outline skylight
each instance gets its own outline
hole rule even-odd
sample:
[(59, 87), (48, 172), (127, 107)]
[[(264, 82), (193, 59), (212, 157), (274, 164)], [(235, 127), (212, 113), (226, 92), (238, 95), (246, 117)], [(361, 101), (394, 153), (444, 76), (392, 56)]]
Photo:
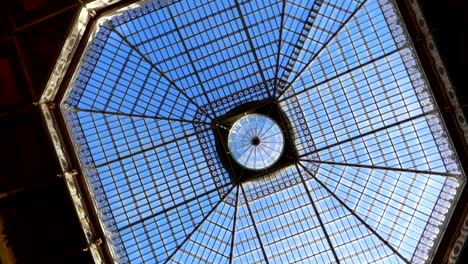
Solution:
[(284, 146), (284, 140), (283, 133), (278, 125), (274, 120), (266, 116), (258, 114), (251, 114), (243, 117), (236, 121), (229, 131), (228, 142), (228, 147), (230, 155), (235, 159), (235, 161), (245, 168), (253, 170), (263, 170), (269, 168), (278, 161), (282, 154)]
[[(220, 1), (146, 1), (99, 20), (91, 40), (60, 106), (65, 119), (108, 242), (118, 263), (424, 263), (431, 259), (465, 180), (465, 176), (395, 4), (389, 0), (360, 0)], [(244, 132), (248, 139), (244, 147), (235, 135)], [(258, 148), (263, 150), (243, 158), (246, 149), (252, 151)]]

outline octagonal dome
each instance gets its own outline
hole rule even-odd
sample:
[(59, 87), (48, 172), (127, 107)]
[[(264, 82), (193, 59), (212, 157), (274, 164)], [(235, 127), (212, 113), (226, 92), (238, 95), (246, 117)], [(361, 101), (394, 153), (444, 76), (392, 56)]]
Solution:
[[(103, 9), (71, 74), (58, 106), (72, 144), (72, 148), (106, 243), (115, 261), (123, 263), (293, 263), (299, 262), (334, 263), (422, 263), (430, 260), (439, 242), (465, 180), (465, 176), (410, 39), (394, 2), (387, 0), (238, 1), (143, 1), (121, 9)], [(256, 104), (265, 101), (281, 111), (282, 131), (294, 146), (297, 156), (282, 155), (290, 162), (280, 166), (255, 168), (258, 173), (247, 181), (232, 180), (248, 172), (233, 169), (234, 164), (222, 160), (230, 150), (216, 139), (233, 112), (255, 113)], [(66, 155), (57, 148), (64, 170), (68, 169)], [(56, 90), (46, 90), (45, 98), (55, 97)], [(91, 221), (84, 219), (82, 225), (90, 230)], [(68, 177), (70, 189), (76, 184)], [(86, 26), (78, 28), (84, 34)]]

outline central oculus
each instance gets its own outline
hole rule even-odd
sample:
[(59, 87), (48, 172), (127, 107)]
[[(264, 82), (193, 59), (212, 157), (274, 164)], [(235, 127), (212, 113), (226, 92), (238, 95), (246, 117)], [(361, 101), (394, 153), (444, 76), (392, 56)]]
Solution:
[[(233, 184), (250, 181), (295, 164), (299, 158), (294, 142), (294, 133), (290, 121), (290, 117), (285, 114), (273, 99), (268, 99), (263, 101), (253, 101), (239, 106), (233, 109), (216, 119), (214, 119), (210, 125), (213, 130), (217, 154), (221, 163), (229, 174)], [(297, 117), (292, 115), (294, 121), (297, 122)], [(206, 159), (212, 159), (211, 156)]]
[(270, 167), (276, 163), (280, 158), (283, 152), (284, 146), (284, 137), (281, 128), (274, 120), (267, 116), (262, 114), (249, 114), (242, 117), (233, 124), (229, 132), (228, 139), (228, 146), (230, 154), (237, 163), (243, 167), (252, 170), (262, 170)]

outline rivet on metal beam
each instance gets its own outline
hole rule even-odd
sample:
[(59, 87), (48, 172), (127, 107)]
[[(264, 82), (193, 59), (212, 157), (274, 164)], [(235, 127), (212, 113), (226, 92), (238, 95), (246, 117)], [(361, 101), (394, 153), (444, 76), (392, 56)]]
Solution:
[(78, 171), (75, 169), (74, 169), (69, 172), (65, 172), (62, 174), (56, 175), (60, 177), (63, 176), (74, 176), (78, 175)]
[(103, 244), (103, 242), (102, 238), (97, 238), (93, 243), (89, 244), (89, 247), (84, 248), (83, 251), (86, 252), (90, 250), (93, 245), (95, 245), (97, 247)]

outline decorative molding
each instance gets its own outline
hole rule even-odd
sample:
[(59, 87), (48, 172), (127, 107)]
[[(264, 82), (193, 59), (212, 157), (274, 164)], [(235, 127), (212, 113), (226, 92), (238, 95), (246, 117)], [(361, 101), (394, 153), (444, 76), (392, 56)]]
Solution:
[(39, 103), (45, 103), (54, 101), (56, 95), (58, 90), (62, 83), (64, 77), (70, 66), (71, 61), (74, 56), (80, 42), (83, 36), (87, 26), (91, 19), (90, 14), (86, 8), (81, 7), (75, 20), (73, 24), (70, 29), (68, 37), (66, 39), (62, 49), (44, 90), (44, 91), (40, 99)]
[[(438, 77), (442, 83), (441, 87), (449, 101), (452, 110), (456, 118), (459, 130), (464, 137), (464, 141), (465, 145), (468, 145), (468, 123), (458, 99), (454, 88), (448, 75), (447, 70), (438, 51), (434, 40), (419, 4), (419, 0), (407, 0), (409, 10), (414, 16), (416, 21), (415, 25), (422, 34), (423, 36), (422, 43), (426, 46), (430, 56), (437, 71)], [(448, 256), (447, 263), (457, 263), (463, 248), (468, 236), (468, 218), (467, 209), (461, 214), (465, 216), (463, 224), (455, 235), (459, 235), (458, 236), (451, 247), (450, 253)]]
[(70, 172), (71, 168), (70, 161), (67, 155), (54, 115), (48, 104), (42, 103), (40, 107), (43, 116), (47, 127), (61, 167), (65, 181), (68, 190), (83, 231), (88, 245), (88, 249), (91, 253), (95, 263), (104, 263), (101, 253), (95, 242), (95, 232), (93, 231), (92, 224), (88, 216), (82, 194), (78, 184), (76, 181), (76, 173)]
[(456, 116), (457, 121), (460, 128), (463, 133), (466, 145), (468, 145), (468, 123), (458, 99), (454, 88), (447, 73), (447, 70), (437, 49), (432, 35), (430, 31), (421, 9), (418, 1), (414, 0), (408, 0), (409, 6), (411, 10), (415, 16), (418, 23), (417, 24), (418, 29), (423, 33), (425, 45), (428, 49), (432, 58), (438, 74), (440, 79), (443, 83), (443, 88), (448, 98)]
[[(73, 203), (74, 208), (82, 227), (88, 246), (85, 250), (89, 250), (95, 263), (105, 263), (103, 255), (102, 243), (102, 239), (97, 237), (92, 223), (89, 216), (83, 196), (83, 192), (80, 188), (76, 178), (76, 173), (71, 173), (72, 166), (64, 143), (60, 133), (60, 129), (55, 117), (54, 111), (49, 106), (57, 101), (57, 93), (63, 84), (64, 78), (69, 70), (78, 68), (82, 60), (76, 65), (71, 65), (72, 60), (75, 56), (87, 28), (95, 18), (96, 11), (122, 1), (122, 0), (109, 1), (101, 0), (97, 0), (84, 5), (80, 8), (70, 29), (67, 37), (38, 104), (42, 114), (63, 173), (63, 177)], [(109, 248), (111, 254), (115, 255), (111, 248)], [(86, 46), (92, 38), (92, 33)], [(94, 33), (95, 33), (98, 26), (95, 26)], [(91, 209), (96, 211), (96, 207)], [(106, 237), (109, 234), (105, 233)]]

